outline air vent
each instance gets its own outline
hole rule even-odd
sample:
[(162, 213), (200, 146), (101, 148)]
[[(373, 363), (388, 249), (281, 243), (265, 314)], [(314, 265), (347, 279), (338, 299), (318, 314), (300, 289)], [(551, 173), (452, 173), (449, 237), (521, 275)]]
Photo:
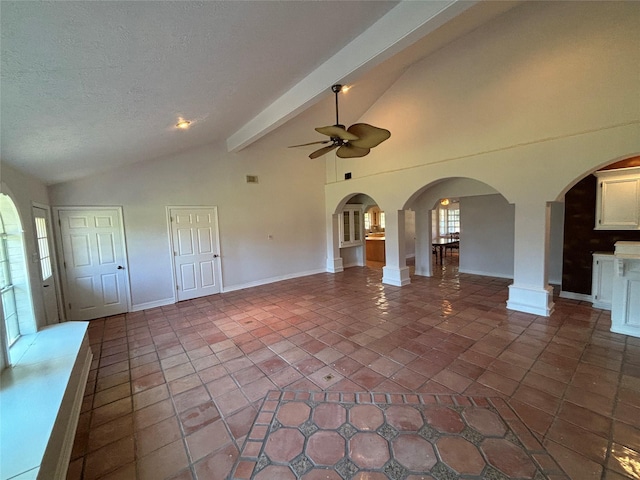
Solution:
[(256, 175), (246, 175), (246, 183), (253, 184), (258, 184), (258, 176)]

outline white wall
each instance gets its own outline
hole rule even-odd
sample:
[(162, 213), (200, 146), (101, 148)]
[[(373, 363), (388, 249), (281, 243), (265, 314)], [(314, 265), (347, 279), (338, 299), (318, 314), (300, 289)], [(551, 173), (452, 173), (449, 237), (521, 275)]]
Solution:
[(415, 219), (416, 212), (412, 210), (405, 210), (405, 250), (406, 258), (411, 258), (415, 257), (416, 230), (416, 226)]
[(507, 278), (513, 278), (514, 256), (514, 206), (509, 204), (501, 195), (486, 195), (460, 198), (461, 236), (460, 245), (459, 272)]
[[(46, 321), (38, 261), (33, 261), (33, 254), (37, 255), (36, 237), (32, 211), (33, 203), (48, 205), (49, 199), (46, 186), (41, 182), (34, 178), (24, 174), (0, 161), (0, 191), (11, 198), (19, 214), (23, 230), (23, 238), (28, 271), (28, 280), (30, 289), (24, 286), (24, 293), (31, 296), (30, 305), (23, 305), (27, 310), (22, 310), (21, 327), (25, 333), (31, 333), (46, 325)], [(32, 323), (29, 327), (25, 325), (24, 321)]]
[[(365, 158), (339, 161), (336, 179), (342, 179), (344, 172), (352, 172), (351, 184), (356, 187), (354, 180), (379, 173), (426, 165), (439, 165), (444, 170), (457, 170), (457, 176), (476, 176), (462, 170), (463, 166), (484, 170), (483, 181), (493, 186), (528, 177), (529, 172), (545, 174), (551, 171), (538, 161), (519, 173), (512, 168), (522, 165), (494, 164), (497, 168), (487, 169), (487, 164), (472, 157), (482, 154), (492, 160), (491, 153), (581, 135), (639, 122), (639, 109), (637, 96), (640, 58), (638, 25), (640, 21), (640, 6), (635, 2), (524, 2), (518, 6), (445, 47), (410, 68), (361, 119), (375, 125), (389, 128), (393, 136)], [(582, 152), (575, 152), (552, 163), (553, 170), (564, 174)], [(381, 203), (374, 192), (364, 191)], [(542, 158), (547, 165), (552, 158)], [(529, 160), (521, 157), (521, 164)], [(503, 193), (509, 198), (511, 191)]]
[[(554, 309), (548, 281), (552, 273), (548, 267), (547, 228), (547, 204), (558, 200), (578, 180), (603, 165), (640, 153), (640, 106), (637, 80), (640, 76), (640, 5), (636, 2), (525, 2), (413, 65), (359, 121), (391, 129), (392, 136), (364, 159), (350, 159), (337, 163), (336, 182), (326, 185), (326, 213), (330, 212), (354, 191), (370, 194), (387, 213), (410, 207), (424, 189), (450, 177), (466, 177), (484, 183), (515, 206), (514, 275), (508, 307), (546, 316)], [(340, 181), (344, 172), (353, 172), (350, 182)]]
[(558, 202), (552, 202), (550, 205), (550, 224), (549, 247), (549, 283), (556, 285), (562, 285), (562, 276), (564, 237), (564, 220), (565, 216), (564, 203)]
[(364, 266), (365, 263), (363, 249), (364, 251), (364, 246), (353, 247), (341, 248), (340, 251), (341, 258), (343, 259), (343, 267), (346, 268), (357, 266)]
[[(172, 157), (141, 163), (79, 180), (50, 187), (51, 202), (56, 206), (87, 205), (121, 205), (123, 209), (129, 263), (132, 303), (134, 309), (173, 301), (174, 291), (166, 211), (166, 206), (212, 205), (218, 207), (221, 257), (224, 291), (326, 270), (323, 199), (324, 163), (301, 160), (300, 153), (282, 148), (275, 150), (260, 147), (259, 143), (237, 154), (228, 154), (223, 147), (209, 146)], [(259, 176), (259, 184), (247, 184), (244, 177), (249, 174)]]

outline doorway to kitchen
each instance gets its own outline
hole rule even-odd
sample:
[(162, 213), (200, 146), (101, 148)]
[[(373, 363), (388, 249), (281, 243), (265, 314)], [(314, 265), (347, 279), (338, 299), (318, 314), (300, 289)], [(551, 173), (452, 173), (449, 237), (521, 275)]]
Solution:
[(385, 218), (385, 213), (375, 204), (370, 206), (365, 210), (364, 217), (365, 239), (365, 252), (366, 266), (372, 268), (381, 268), (385, 266), (386, 262), (385, 255), (386, 255)]

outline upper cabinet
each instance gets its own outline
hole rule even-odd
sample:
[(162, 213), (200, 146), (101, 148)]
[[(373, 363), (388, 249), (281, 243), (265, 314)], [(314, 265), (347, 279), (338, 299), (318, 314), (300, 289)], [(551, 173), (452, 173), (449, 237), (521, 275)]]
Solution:
[(346, 204), (340, 216), (340, 247), (348, 247), (363, 245), (363, 206), (359, 204)]
[(599, 171), (594, 174), (598, 177), (596, 200), (596, 221), (595, 230), (640, 230), (640, 167), (633, 167), (620, 169)]

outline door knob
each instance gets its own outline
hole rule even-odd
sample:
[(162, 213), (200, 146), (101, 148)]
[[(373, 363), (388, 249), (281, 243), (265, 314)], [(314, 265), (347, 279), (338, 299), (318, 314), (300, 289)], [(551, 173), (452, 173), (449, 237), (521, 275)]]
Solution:
[(124, 267), (120, 265), (116, 268), (119, 270), (125, 269), (124, 268)]
[(215, 258), (219, 258), (219, 255), (218, 254), (214, 254), (213, 257)]

